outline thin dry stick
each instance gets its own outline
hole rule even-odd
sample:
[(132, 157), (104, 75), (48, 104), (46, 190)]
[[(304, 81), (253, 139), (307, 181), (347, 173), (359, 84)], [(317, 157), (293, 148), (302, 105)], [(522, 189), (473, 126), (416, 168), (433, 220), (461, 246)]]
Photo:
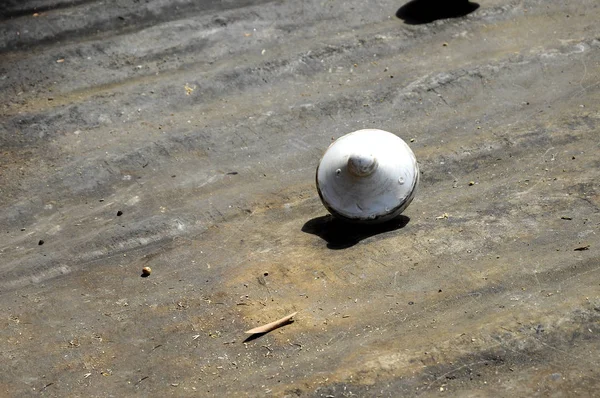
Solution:
[(251, 329), (244, 333), (251, 334), (266, 333), (286, 324), (298, 313), (296, 312), (291, 314), (284, 317), (280, 319), (265, 325)]

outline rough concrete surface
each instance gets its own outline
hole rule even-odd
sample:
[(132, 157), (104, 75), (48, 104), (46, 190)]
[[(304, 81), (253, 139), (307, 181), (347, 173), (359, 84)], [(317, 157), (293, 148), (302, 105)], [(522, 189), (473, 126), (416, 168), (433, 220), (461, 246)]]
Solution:
[[(350, 396), (583, 397), (600, 396), (600, 158), (600, 3), (596, 0), (485, 0), (475, 3), (336, 0), (8, 0), (0, 4), (0, 395), (74, 397), (173, 396), (229, 396), (346, 397)], [(376, 228), (348, 227), (330, 218), (318, 198), (313, 177), (320, 157), (333, 138), (366, 127), (391, 131), (410, 143), (422, 170), (419, 192), (402, 217)], [(294, 323), (248, 341), (244, 331), (297, 311)], [(140, 277), (144, 266), (153, 268), (150, 277)]]

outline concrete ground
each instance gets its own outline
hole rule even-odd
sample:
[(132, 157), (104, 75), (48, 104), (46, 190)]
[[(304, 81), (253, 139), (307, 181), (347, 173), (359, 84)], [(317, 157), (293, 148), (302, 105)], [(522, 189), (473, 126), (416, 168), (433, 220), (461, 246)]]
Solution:
[[(600, 158), (600, 3), (596, 0), (487, 0), (441, 4), (435, 1), (284, 0), (8, 0), (0, 4), (0, 390), (7, 396), (103, 397), (146, 396), (230, 396), (345, 397), (352, 396), (583, 397), (600, 396)], [(331, 219), (319, 201), (313, 177), (321, 155), (334, 138), (365, 127), (388, 130), (410, 142), (422, 170), (419, 192), (402, 217), (378, 228), (347, 227)], [(244, 331), (298, 310), (294, 323), (249, 341)], [(152, 268), (151, 277), (140, 277), (144, 265)]]

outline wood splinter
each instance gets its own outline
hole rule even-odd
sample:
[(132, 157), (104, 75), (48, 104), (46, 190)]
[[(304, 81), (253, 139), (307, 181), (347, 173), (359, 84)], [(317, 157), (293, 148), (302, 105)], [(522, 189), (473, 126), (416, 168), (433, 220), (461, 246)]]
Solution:
[(296, 312), (293, 313), (275, 321), (262, 326), (257, 327), (249, 330), (244, 333), (251, 334), (257, 334), (266, 333), (278, 328), (290, 322), (290, 320), (298, 313)]

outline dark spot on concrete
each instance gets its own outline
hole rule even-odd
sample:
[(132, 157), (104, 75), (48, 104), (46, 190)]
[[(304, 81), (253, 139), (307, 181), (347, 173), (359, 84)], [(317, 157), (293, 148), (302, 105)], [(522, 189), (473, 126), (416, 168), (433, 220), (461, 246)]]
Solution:
[(397, 11), (396, 16), (401, 19), (407, 24), (426, 24), (440, 19), (457, 18), (465, 16), (479, 8), (479, 4), (471, 2), (467, 0), (412, 0), (404, 5)]

